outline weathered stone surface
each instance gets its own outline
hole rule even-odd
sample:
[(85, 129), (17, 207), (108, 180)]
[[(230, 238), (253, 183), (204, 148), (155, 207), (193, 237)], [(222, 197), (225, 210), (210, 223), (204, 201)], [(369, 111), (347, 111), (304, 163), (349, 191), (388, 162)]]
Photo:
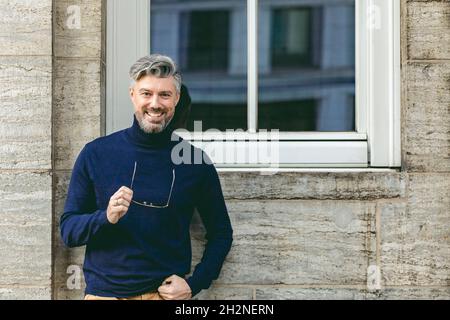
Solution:
[(390, 286), (410, 285), (419, 286), (448, 286), (450, 279), (450, 242), (449, 238), (450, 222), (450, 174), (411, 174), (408, 200), (407, 204), (400, 203), (387, 205), (381, 209), (381, 266), (383, 281), (383, 285)]
[(405, 125), (404, 132), (405, 136), (404, 147), (406, 164), (408, 171), (419, 171), (450, 172), (450, 114), (449, 110), (450, 92), (450, 63), (438, 63), (434, 64), (418, 63), (412, 63), (407, 66), (408, 83), (407, 86), (407, 100), (405, 116)]
[[(51, 198), (51, 178), (50, 174), (46, 172), (42, 173), (20, 172), (0, 171), (0, 185), (2, 186), (0, 192), (0, 226), (8, 227), (42, 225), (51, 225), (51, 213), (52, 209)], [(9, 250), (3, 254), (8, 254)]]
[(0, 55), (52, 55), (52, 0), (10, 0), (0, 2)]
[(0, 300), (51, 300), (51, 291), (50, 287), (37, 287), (33, 286), (27, 287), (20, 286), (8, 287), (4, 287), (0, 286)]
[(420, 287), (388, 288), (384, 288), (378, 292), (374, 293), (366, 293), (366, 299), (369, 300), (424, 300), (422, 299), (431, 300), (439, 300), (443, 299), (447, 300), (450, 299), (450, 288), (448, 285), (447, 287), (435, 288)]
[[(374, 205), (366, 202), (338, 201), (317, 201), (275, 200), (273, 201), (228, 201), (227, 203), (234, 230), (234, 242), (217, 283), (234, 284), (350, 284), (355, 285), (366, 284), (367, 267), (375, 249), (370, 247), (375, 233), (374, 218)], [(203, 227), (197, 220), (192, 229), (194, 265), (198, 262), (203, 250)]]
[(0, 117), (1, 121), (0, 132), (0, 168), (29, 169), (51, 169), (51, 90), (52, 86), (51, 67), (51, 57), (22, 57), (0, 56)]
[(55, 268), (55, 272), (53, 280), (54, 288), (54, 298), (57, 300), (80, 300), (84, 298), (84, 291), (86, 287), (82, 266), (83, 266), (85, 248), (78, 248), (67, 250), (67, 254), (65, 259), (62, 259), (61, 255), (56, 261)]
[(0, 262), (0, 287), (3, 285), (25, 285), (51, 287), (51, 224), (45, 225), (26, 225), (22, 226), (6, 225), (0, 225), (0, 252), (3, 253)]
[(387, 288), (383, 288), (375, 292), (370, 292), (363, 288), (322, 288), (318, 287), (312, 288), (300, 288), (284, 286), (282, 287), (264, 287), (256, 289), (256, 299), (259, 300), (343, 300), (406, 300), (429, 299), (450, 299), (450, 287), (434, 288), (421, 287)]
[(193, 298), (195, 300), (253, 300), (253, 288), (248, 288), (229, 286), (219, 286), (213, 285), (207, 290), (202, 290), (198, 295)]
[(55, 192), (54, 202), (55, 206), (55, 222), (59, 227), (59, 219), (63, 212), (66, 199), (72, 171), (55, 171), (55, 182), (54, 186)]
[(306, 288), (284, 287), (264, 287), (256, 289), (256, 300), (361, 300), (365, 299), (365, 289), (345, 288)]
[(272, 175), (262, 175), (258, 172), (220, 172), (220, 177), (224, 195), (226, 199), (305, 199), (334, 199), (339, 200), (344, 199), (361, 200), (365, 200), (385, 198), (396, 198), (405, 196), (405, 175), (401, 173), (328, 173), (317, 172), (313, 173), (297, 172), (282, 172)]
[(80, 151), (86, 143), (100, 136), (101, 132), (100, 126), (101, 122), (100, 116), (101, 112), (100, 67), (100, 60), (72, 59), (61, 58), (56, 60), (55, 76), (54, 107), (55, 165), (55, 169), (72, 169), (74, 163)]
[(408, 55), (409, 59), (450, 59), (450, 3), (447, 1), (431, 1), (427, 2), (409, 1), (407, 5), (407, 41)]
[(85, 295), (84, 292), (85, 288), (84, 283), (84, 279), (82, 289), (78, 290), (68, 290), (65, 286), (60, 288), (56, 288), (56, 294), (54, 297), (55, 300), (83, 300)]
[(90, 0), (86, 1), (76, 0), (55, 1), (55, 23), (54, 27), (55, 35), (55, 57), (82, 57), (101, 58), (102, 42), (102, 0)]
[[(61, 215), (62, 215), (67, 194), (68, 185), (70, 181), (71, 171), (57, 171), (55, 177), (55, 200), (54, 222), (55, 226), (54, 231), (54, 242), (53, 246), (54, 254), (54, 272), (53, 276), (54, 290), (54, 295), (55, 299), (82, 299), (84, 295), (85, 284), (82, 270), (82, 266), (84, 261), (85, 247), (75, 248), (70, 249), (65, 246), (61, 238), (59, 224)], [(80, 278), (74, 278), (78, 276), (79, 274)]]

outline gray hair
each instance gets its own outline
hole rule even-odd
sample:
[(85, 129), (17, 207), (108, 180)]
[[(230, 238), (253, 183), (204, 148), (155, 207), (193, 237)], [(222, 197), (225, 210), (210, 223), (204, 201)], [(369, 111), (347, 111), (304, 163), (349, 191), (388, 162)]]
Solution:
[(181, 87), (181, 75), (178, 70), (176, 65), (170, 57), (164, 55), (158, 54), (152, 54), (143, 57), (137, 60), (131, 67), (129, 73), (131, 80), (131, 86), (134, 86), (135, 82), (142, 78), (144, 76), (149, 75), (154, 76), (160, 78), (164, 78), (168, 77), (173, 76), (177, 92), (180, 93)]

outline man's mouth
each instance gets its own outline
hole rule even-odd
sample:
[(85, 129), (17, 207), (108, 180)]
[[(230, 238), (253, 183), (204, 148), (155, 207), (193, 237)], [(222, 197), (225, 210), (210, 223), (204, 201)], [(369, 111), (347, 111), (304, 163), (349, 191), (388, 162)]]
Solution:
[(157, 112), (149, 111), (145, 111), (144, 113), (147, 119), (152, 120), (156, 120), (158, 121), (162, 119), (163, 118), (164, 112)]

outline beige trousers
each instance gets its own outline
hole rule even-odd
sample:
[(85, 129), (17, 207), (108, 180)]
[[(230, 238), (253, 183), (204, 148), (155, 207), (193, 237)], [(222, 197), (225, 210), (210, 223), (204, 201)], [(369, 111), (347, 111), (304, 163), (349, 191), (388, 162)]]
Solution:
[(107, 297), (97, 296), (89, 294), (85, 296), (84, 300), (164, 300), (159, 294), (158, 292), (149, 292), (151, 293), (146, 293), (141, 295), (130, 297), (125, 298)]

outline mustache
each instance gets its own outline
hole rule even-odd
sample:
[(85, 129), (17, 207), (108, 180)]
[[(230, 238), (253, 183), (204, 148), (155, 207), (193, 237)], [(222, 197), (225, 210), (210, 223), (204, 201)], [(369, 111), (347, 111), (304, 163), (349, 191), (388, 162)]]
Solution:
[(150, 108), (146, 108), (145, 111), (161, 112), (165, 111), (166, 109), (167, 108), (159, 107), (148, 107)]

